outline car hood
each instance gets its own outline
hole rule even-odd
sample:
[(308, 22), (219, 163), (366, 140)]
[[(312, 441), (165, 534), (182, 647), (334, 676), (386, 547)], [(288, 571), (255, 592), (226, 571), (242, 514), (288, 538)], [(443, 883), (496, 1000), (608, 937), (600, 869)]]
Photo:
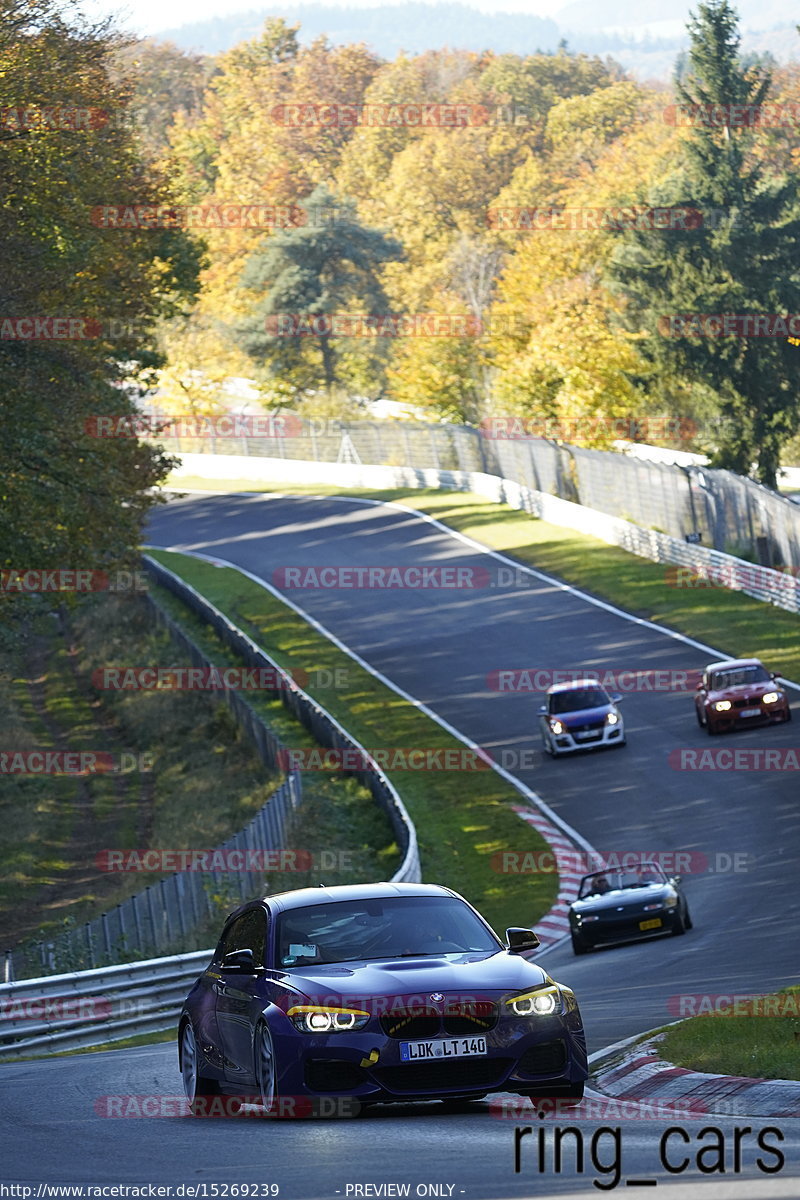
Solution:
[(615, 708), (612, 704), (584, 709), (561, 714), (549, 714), (549, 719), (554, 719), (559, 721), (567, 728), (583, 724), (589, 721), (602, 719)]
[(427, 997), (433, 992), (477, 997), (490, 992), (510, 992), (536, 987), (549, 982), (549, 978), (543, 969), (519, 956), (500, 952), (487, 956), (467, 954), (451, 958), (438, 957), (397, 959), (301, 968), (294, 971), (281, 973), (281, 979), (313, 1000), (324, 998), (330, 1003), (336, 996), (353, 1002), (361, 998), (408, 996)]
[(643, 887), (615, 889), (602, 895), (598, 894), (575, 901), (570, 906), (575, 912), (598, 911), (617, 908), (621, 905), (632, 905), (649, 903), (663, 899), (675, 891), (671, 886), (663, 884), (654, 884)]
[(748, 698), (759, 699), (767, 692), (783, 690), (775, 681), (763, 681), (708, 691), (708, 701), (715, 702), (725, 699), (733, 700), (739, 698)]

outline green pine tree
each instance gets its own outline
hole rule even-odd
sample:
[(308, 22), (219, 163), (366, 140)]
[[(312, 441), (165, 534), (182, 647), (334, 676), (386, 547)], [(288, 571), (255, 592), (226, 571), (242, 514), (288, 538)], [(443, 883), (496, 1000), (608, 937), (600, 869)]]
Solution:
[(360, 223), (351, 204), (341, 202), (322, 184), (303, 204), (308, 223), (295, 229), (283, 230), (264, 240), (248, 261), (242, 276), (242, 287), (261, 295), (250, 317), (234, 331), (238, 342), (264, 370), (266, 378), (279, 379), (299, 390), (323, 387), (329, 394), (343, 385), (373, 390), (388, 350), (387, 339), (340, 337), (324, 331), (300, 336), (286, 336), (269, 332), (268, 318), (287, 314), (309, 320), (339, 314), (387, 315), (389, 303), (377, 273), (382, 263), (403, 258), (403, 249), (396, 239)]
[(688, 70), (675, 82), (679, 103), (695, 115), (677, 173), (650, 194), (649, 203), (689, 203), (705, 215), (701, 227), (684, 232), (636, 231), (620, 245), (611, 264), (612, 283), (627, 295), (631, 325), (651, 333), (642, 347), (666, 387), (692, 386), (698, 396), (711, 396), (718, 418), (710, 445), (713, 465), (749, 475), (753, 467), (762, 483), (775, 488), (781, 447), (800, 426), (800, 358), (786, 337), (699, 336), (665, 337), (663, 319), (672, 314), (790, 314), (800, 312), (800, 284), (798, 179), (768, 174), (755, 162), (749, 146), (760, 135), (758, 125), (737, 127), (732, 120), (715, 124), (698, 119), (714, 106), (761, 106), (770, 92), (771, 76), (764, 66), (745, 67), (740, 57), (736, 15), (726, 0), (708, 0), (691, 20)]

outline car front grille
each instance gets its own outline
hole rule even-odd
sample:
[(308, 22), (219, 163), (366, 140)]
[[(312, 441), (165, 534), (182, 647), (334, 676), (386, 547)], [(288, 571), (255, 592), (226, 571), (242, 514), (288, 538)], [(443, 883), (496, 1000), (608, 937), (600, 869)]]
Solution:
[(430, 1038), (444, 1035), (455, 1036), (480, 1034), (494, 1028), (498, 1019), (498, 1006), (491, 1001), (454, 1002), (447, 1001), (441, 1011), (427, 1006), (412, 1006), (393, 1010), (380, 1016), (381, 1029), (388, 1037), (405, 1040)]
[(513, 1060), (492, 1058), (444, 1062), (427, 1062), (387, 1067), (373, 1071), (373, 1075), (379, 1083), (389, 1091), (410, 1094), (452, 1090), (457, 1088), (465, 1091), (485, 1089), (501, 1085)]

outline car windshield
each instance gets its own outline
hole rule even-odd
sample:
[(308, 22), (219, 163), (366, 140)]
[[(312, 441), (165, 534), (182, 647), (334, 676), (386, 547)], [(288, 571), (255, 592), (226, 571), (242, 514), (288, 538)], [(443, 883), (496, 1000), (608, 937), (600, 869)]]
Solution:
[(600, 871), (583, 879), (579, 890), (578, 899), (581, 899), (615, 890), (646, 887), (655, 884), (661, 885), (667, 881), (662, 868), (654, 863), (644, 863), (632, 870), (624, 871)]
[(341, 962), (477, 952), (489, 954), (498, 952), (500, 944), (467, 905), (456, 897), (395, 897), (334, 902), (290, 909), (280, 914), (277, 924), (277, 965), (283, 967)]
[(551, 714), (559, 714), (606, 706), (610, 703), (608, 696), (602, 688), (589, 686), (581, 688), (577, 688), (551, 693), (549, 710)]
[(721, 690), (750, 684), (770, 681), (771, 676), (762, 665), (753, 665), (730, 670), (712, 672), (711, 684), (712, 690)]

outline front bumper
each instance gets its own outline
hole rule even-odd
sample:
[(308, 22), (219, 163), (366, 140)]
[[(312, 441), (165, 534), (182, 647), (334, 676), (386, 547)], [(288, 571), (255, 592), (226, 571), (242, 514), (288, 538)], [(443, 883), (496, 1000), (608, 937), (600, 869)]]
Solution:
[(603, 724), (594, 728), (590, 727), (572, 730), (567, 729), (562, 734), (555, 734), (548, 728), (551, 743), (557, 754), (571, 753), (603, 746), (621, 745), (625, 741), (624, 724), (621, 720), (613, 725)]
[(441, 1061), (434, 1059), (403, 1063), (400, 1054), (401, 1038), (387, 1037), (376, 1020), (357, 1033), (318, 1036), (290, 1033), (280, 1037), (272, 1025), (279, 1076), (279, 1093), (291, 1095), (346, 1095), (370, 1102), (416, 1100), (487, 1094), (502, 1091), (520, 1092), (584, 1081), (588, 1076), (585, 1039), (577, 1006), (563, 1013), (545, 1017), (503, 1019), (486, 1036), (488, 1054)]
[(716, 731), (729, 731), (786, 721), (789, 707), (788, 702), (767, 705), (760, 703), (755, 703), (745, 706), (752, 709), (759, 708), (759, 715), (742, 716), (742, 709), (733, 708), (727, 711), (719, 712), (711, 708), (706, 710), (706, 718), (710, 726)]
[[(680, 923), (680, 906), (649, 913), (617, 914), (595, 921), (577, 923), (575, 920), (570, 922), (571, 933), (588, 949), (625, 942), (643, 940), (662, 934), (671, 933)], [(641, 923), (647, 924), (648, 928), (641, 929)]]

